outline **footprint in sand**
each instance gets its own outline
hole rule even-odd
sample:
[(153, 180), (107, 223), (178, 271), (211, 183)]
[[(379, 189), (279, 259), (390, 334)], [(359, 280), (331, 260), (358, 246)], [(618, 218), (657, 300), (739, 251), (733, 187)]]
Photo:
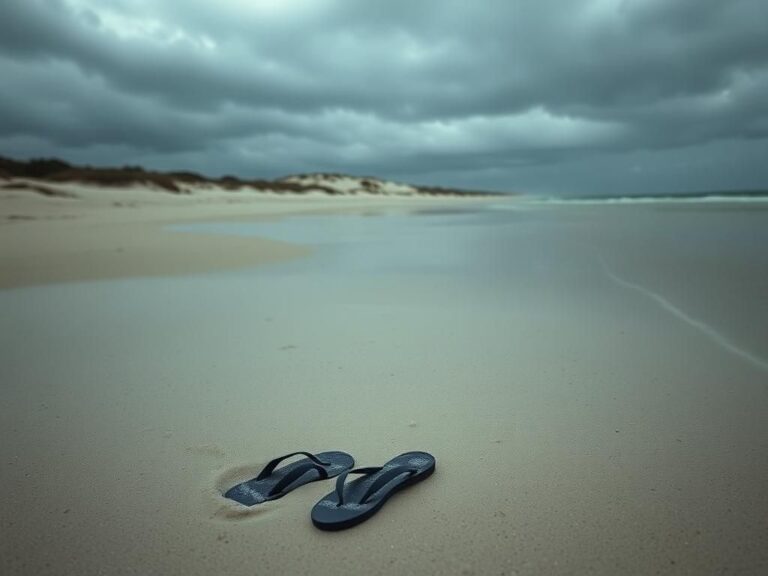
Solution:
[(223, 497), (224, 493), (233, 486), (255, 477), (263, 467), (263, 464), (251, 464), (229, 468), (218, 475), (214, 480), (213, 485), (207, 492), (207, 498), (210, 512), (209, 516), (210, 520), (225, 522), (237, 522), (265, 517), (273, 511), (273, 507), (268, 504), (248, 507)]

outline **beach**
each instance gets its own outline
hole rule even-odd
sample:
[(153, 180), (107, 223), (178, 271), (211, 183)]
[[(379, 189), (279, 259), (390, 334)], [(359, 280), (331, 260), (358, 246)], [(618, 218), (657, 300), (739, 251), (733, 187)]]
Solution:
[[(0, 189), (0, 289), (44, 283), (124, 277), (186, 274), (258, 264), (308, 254), (306, 247), (273, 242), (267, 239), (243, 241), (235, 237), (201, 237), (167, 233), (166, 225), (204, 220), (256, 218), (261, 219), (278, 218), (287, 214), (357, 211), (374, 212), (402, 205), (403, 198), (365, 195), (334, 198), (321, 194), (300, 195), (239, 192), (216, 189), (185, 195), (174, 195), (142, 185), (111, 188), (72, 184), (54, 185), (27, 180), (18, 180), (24, 184), (54, 190), (58, 195), (43, 195), (27, 189)], [(442, 201), (425, 197), (405, 199), (407, 208), (439, 205)], [(459, 204), (468, 200), (458, 198), (447, 201)]]
[[(142, 189), (111, 190), (77, 189), (77, 199), (16, 192), (3, 195), (0, 210), (0, 363), (3, 367), (0, 413), (0, 553), (2, 574), (394, 574), (759, 574), (768, 569), (768, 306), (768, 212), (764, 203), (528, 204), (515, 199), (348, 197), (210, 194), (177, 197)], [(376, 466), (407, 450), (427, 450), (438, 459), (434, 476), (394, 497), (373, 519), (351, 530), (329, 534), (313, 528), (308, 511), (335, 484), (315, 482), (275, 501), (247, 509), (221, 497), (224, 490), (256, 475), (269, 459), (295, 451), (346, 450), (359, 466)]]

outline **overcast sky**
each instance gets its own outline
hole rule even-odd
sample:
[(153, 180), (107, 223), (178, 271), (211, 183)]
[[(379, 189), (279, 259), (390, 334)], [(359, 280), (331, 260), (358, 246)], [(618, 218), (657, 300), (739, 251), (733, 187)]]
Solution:
[(0, 154), (16, 157), (57, 156), (80, 164), (137, 164), (164, 169), (190, 169), (208, 174), (273, 177), (297, 172), (328, 171), (378, 176), (418, 183), (544, 193), (631, 193), (768, 187), (768, 0), (293, 0), (0, 0)]

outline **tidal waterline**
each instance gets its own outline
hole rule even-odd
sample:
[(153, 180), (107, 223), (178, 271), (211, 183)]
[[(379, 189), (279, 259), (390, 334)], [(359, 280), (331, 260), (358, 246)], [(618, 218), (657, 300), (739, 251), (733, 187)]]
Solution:
[(177, 228), (192, 232), (267, 237), (278, 240), (311, 245), (318, 248), (311, 259), (268, 267), (266, 273), (289, 273), (312, 276), (332, 276), (342, 283), (349, 275), (374, 275), (379, 281), (396, 280), (399, 273), (466, 288), (466, 297), (473, 300), (473, 290), (515, 297), (515, 290), (527, 284), (535, 291), (559, 289), (567, 291), (570, 282), (610, 278), (619, 287), (636, 291), (732, 352), (768, 372), (768, 305), (764, 296), (768, 291), (768, 212), (761, 202), (670, 202), (619, 204), (608, 202), (583, 205), (579, 202), (482, 205), (475, 208), (390, 214), (293, 217), (279, 222), (235, 222), (188, 225)]

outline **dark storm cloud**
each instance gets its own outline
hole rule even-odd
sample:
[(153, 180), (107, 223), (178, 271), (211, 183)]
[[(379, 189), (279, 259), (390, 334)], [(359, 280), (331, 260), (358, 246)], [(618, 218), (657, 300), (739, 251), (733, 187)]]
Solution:
[[(199, 168), (215, 172), (242, 171), (250, 175), (314, 169), (372, 173), (421, 180), (428, 177), (505, 188), (536, 174), (550, 188), (558, 186), (558, 174), (574, 162), (594, 166), (597, 158), (632, 165), (633, 153), (689, 148), (692, 162), (727, 162), (768, 138), (768, 4), (760, 0), (694, 0), (488, 1), (476, 4), (451, 1), (391, 0), (387, 2), (247, 0), (169, 2), (161, 0), (3, 0), (0, 13), (0, 153), (53, 154), (82, 158), (90, 150), (100, 161), (119, 163), (139, 161), (158, 167)], [(760, 165), (741, 179), (756, 182), (768, 175)], [(717, 142), (742, 143), (714, 153)], [(582, 189), (598, 184), (581, 174)], [(664, 171), (653, 178), (663, 187)]]

